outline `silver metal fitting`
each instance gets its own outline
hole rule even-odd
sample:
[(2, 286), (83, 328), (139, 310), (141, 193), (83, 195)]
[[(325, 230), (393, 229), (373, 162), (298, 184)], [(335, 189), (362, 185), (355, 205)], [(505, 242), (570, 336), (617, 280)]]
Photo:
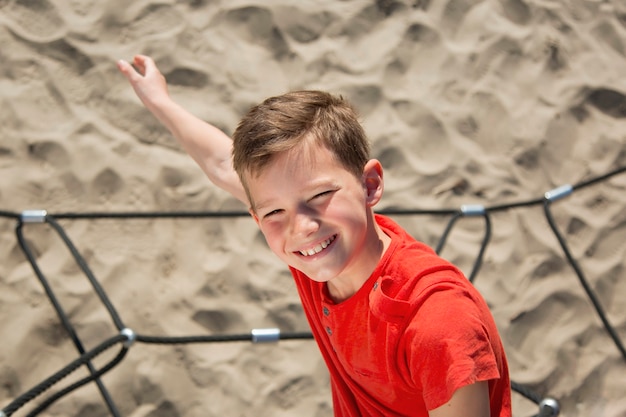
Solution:
[(482, 205), (475, 204), (472, 204), (468, 205), (462, 205), (461, 208), (461, 213), (466, 216), (481, 216), (485, 214), (485, 207)]
[[(24, 210), (21, 214), (21, 221), (25, 223), (43, 223), (46, 221), (47, 211), (45, 210)], [(1, 414), (0, 417), (4, 417)]]
[(126, 336), (127, 340), (122, 344), (127, 348), (130, 348), (135, 341), (136, 339), (136, 334), (132, 329), (128, 328), (125, 328), (120, 331), (120, 335)]
[(560, 408), (559, 404), (555, 399), (551, 398), (545, 398), (540, 402), (539, 407), (540, 411), (538, 416), (545, 417), (557, 417), (560, 413)]
[(280, 338), (280, 329), (276, 328), (268, 328), (266, 329), (254, 329), (251, 331), (252, 337), (252, 343), (258, 343), (277, 342)]
[(6, 417), (6, 413), (5, 415), (4, 411), (0, 410), (0, 417)]
[(567, 184), (562, 186), (561, 186), (549, 191), (544, 194), (545, 199), (552, 202), (570, 195), (573, 191), (572, 185)]

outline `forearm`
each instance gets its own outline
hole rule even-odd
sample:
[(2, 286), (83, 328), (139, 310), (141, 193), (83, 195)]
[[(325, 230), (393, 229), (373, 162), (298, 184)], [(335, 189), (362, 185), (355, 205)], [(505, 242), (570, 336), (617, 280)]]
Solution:
[(247, 199), (241, 183), (232, 166), (232, 139), (216, 127), (202, 120), (186, 110), (169, 98), (157, 103), (150, 103), (147, 108), (176, 139), (182, 147), (200, 167), (212, 183), (230, 193), (238, 199), (247, 204)]
[(169, 95), (165, 78), (160, 72), (151, 58), (143, 55), (136, 55), (133, 60), (133, 65), (123, 60), (117, 61), (117, 66), (130, 83), (138, 97), (144, 105), (171, 133), (178, 141), (186, 152), (190, 155), (214, 184), (227, 191), (247, 205), (247, 199), (242, 185), (232, 166), (232, 140), (218, 128), (200, 119), (173, 101)]

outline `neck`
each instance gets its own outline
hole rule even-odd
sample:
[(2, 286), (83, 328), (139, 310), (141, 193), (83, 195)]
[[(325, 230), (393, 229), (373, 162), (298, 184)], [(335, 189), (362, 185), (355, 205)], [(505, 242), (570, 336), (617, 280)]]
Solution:
[(339, 303), (348, 299), (358, 291), (369, 278), (378, 265), (383, 255), (391, 243), (391, 238), (386, 234), (374, 223), (375, 238), (370, 240), (372, 242), (362, 255), (363, 263), (356, 274), (353, 275), (337, 277), (327, 282), (327, 286), (330, 297), (335, 303)]

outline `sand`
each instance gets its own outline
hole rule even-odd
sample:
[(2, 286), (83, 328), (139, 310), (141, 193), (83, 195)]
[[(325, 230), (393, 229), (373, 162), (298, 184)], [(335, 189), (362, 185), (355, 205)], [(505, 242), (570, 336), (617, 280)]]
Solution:
[[(243, 112), (261, 99), (293, 89), (318, 88), (349, 97), (359, 110), (377, 158), (385, 165), (386, 193), (378, 209), (453, 210), (470, 203), (490, 207), (542, 198), (546, 191), (598, 177), (626, 165), (626, 5), (616, 0), (289, 1), (285, 0), (228, 1), (0, 0), (0, 329), (0, 403), (2, 407), (76, 358), (77, 351), (16, 240), (14, 214), (29, 209), (47, 210), (49, 214), (80, 213), (239, 211), (245, 207), (210, 183), (169, 134), (146, 112), (114, 64), (137, 53), (151, 54), (168, 79), (172, 96), (195, 114), (231, 134)], [(141, 335), (170, 336), (244, 334), (255, 328), (278, 327), (287, 332), (308, 330), (289, 272), (270, 252), (251, 218), (58, 219), (128, 327)], [(505, 343), (513, 379), (561, 402), (562, 416), (626, 416), (626, 361), (608, 334), (549, 227), (540, 203), (491, 213), (492, 236), (475, 283), (490, 304)], [(279, 416), (322, 417), (332, 415), (327, 373), (313, 341), (295, 340), (263, 345), (242, 342), (178, 345), (132, 344), (126, 357), (101, 379), (121, 416)], [(555, 221), (619, 337), (626, 338), (626, 174), (622, 173), (580, 189), (550, 205)], [(111, 318), (54, 230), (47, 224), (25, 224), (23, 231), (36, 259), (87, 350), (117, 334)], [(463, 218), (457, 223), (441, 253), (469, 274), (479, 249), (486, 223), (479, 218)], [(41, 416), (111, 416), (94, 383), (56, 401)], [(419, 239), (435, 247), (451, 216), (433, 215), (394, 216)], [(16, 412), (24, 416), (45, 398), (87, 374), (83, 368)], [(514, 415), (523, 416), (538, 412), (534, 404), (514, 392)], [(118, 345), (93, 361), (98, 367), (111, 359), (119, 349)]]

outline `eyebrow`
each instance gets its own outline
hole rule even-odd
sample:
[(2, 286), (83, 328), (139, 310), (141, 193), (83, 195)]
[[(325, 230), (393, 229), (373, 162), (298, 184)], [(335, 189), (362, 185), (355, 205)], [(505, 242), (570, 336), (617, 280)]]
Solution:
[(261, 203), (254, 203), (252, 204), (252, 208), (255, 213), (257, 213), (261, 210), (271, 205), (272, 201), (271, 199), (266, 201), (261, 201)]

